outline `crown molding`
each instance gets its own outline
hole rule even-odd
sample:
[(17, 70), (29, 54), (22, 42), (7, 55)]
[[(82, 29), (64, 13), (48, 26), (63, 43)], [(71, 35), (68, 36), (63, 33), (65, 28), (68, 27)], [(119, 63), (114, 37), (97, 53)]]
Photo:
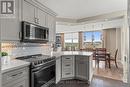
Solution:
[(75, 19), (63, 18), (58, 18), (55, 20), (59, 23), (57, 24), (65, 24), (66, 25), (67, 24), (74, 25), (88, 23), (93, 23), (91, 22), (95, 23), (93, 22), (105, 21), (110, 20), (108, 21), (112, 20), (121, 19), (127, 14), (127, 11), (123, 10), (122, 11), (118, 11), (104, 14), (95, 16), (88, 17), (79, 19)]
[(77, 23), (77, 19), (64, 18), (57, 18), (56, 21), (59, 22), (64, 22), (73, 23)]

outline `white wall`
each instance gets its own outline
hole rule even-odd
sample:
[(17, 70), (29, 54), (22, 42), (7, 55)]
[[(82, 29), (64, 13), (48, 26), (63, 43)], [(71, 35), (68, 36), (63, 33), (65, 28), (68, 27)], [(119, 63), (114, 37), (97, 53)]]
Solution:
[(112, 28), (120, 28), (121, 27), (123, 23), (123, 19), (117, 19), (119, 20), (108, 21), (93, 23), (85, 24), (70, 26), (72, 25), (65, 25), (61, 24), (63, 25), (57, 24), (56, 27), (56, 33), (61, 33), (72, 32), (85, 31), (89, 31), (98, 30)]

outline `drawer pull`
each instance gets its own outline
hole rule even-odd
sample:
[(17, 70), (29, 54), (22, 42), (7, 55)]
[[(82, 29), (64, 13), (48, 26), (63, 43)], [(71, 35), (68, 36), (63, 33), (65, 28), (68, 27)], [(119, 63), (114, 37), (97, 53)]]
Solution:
[(66, 73), (66, 75), (70, 75), (72, 73)]
[(23, 85), (18, 86), (21, 87), (23, 87)]
[(13, 77), (14, 77), (23, 73), (24, 72), (22, 72), (18, 73), (10, 76)]
[(71, 58), (67, 58), (65, 59), (69, 59)]
[(69, 65), (64, 65), (67, 66), (71, 66)]

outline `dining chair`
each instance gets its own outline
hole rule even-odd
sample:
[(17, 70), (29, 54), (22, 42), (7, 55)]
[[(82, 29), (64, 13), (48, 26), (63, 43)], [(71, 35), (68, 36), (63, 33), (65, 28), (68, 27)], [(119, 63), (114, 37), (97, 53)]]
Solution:
[(118, 68), (117, 61), (117, 59), (118, 49), (116, 49), (115, 54), (115, 55), (110, 57), (110, 61), (114, 61), (115, 63), (116, 68)]
[(95, 58), (96, 63), (97, 61), (98, 67), (99, 69), (99, 62), (101, 61), (105, 61), (105, 68), (107, 65), (107, 61), (106, 52), (106, 48), (96, 48), (96, 49), (95, 53), (96, 51)]

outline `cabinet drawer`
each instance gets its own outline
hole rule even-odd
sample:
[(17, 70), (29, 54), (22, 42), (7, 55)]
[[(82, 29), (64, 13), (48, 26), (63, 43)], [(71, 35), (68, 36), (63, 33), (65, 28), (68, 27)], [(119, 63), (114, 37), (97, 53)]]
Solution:
[(69, 63), (67, 64), (68, 63), (64, 64), (63, 63), (62, 68), (65, 68), (70, 67), (71, 69), (72, 66), (73, 65)]
[(75, 56), (62, 56), (62, 61), (72, 61), (74, 57)]
[(29, 79), (22, 79), (18, 80), (14, 82), (3, 85), (2, 87), (29, 87), (28, 80)]
[(72, 68), (66, 68), (62, 69), (62, 78), (66, 78), (71, 77), (73, 76), (73, 72)]
[(25, 68), (24, 68), (12, 71), (5, 73), (2, 75), (2, 84), (5, 84), (16, 80), (20, 78), (24, 78), (22, 77), (29, 78), (27, 77), (28, 75), (28, 67), (27, 67)]

